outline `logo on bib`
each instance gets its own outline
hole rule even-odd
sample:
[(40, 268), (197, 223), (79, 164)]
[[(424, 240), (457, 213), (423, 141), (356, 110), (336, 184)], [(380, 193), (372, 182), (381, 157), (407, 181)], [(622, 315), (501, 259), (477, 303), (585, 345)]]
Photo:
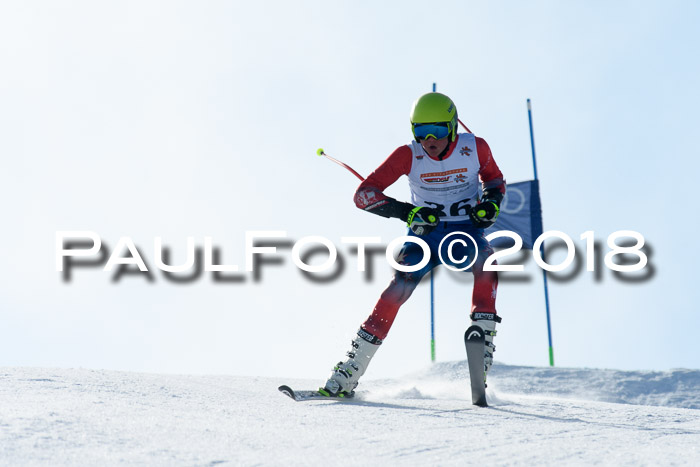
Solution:
[(466, 182), (466, 177), (462, 174), (468, 171), (465, 167), (460, 169), (451, 170), (443, 172), (439, 172), (425, 173), (420, 175), (421, 181), (426, 184), (444, 184), (452, 182)]
[(464, 156), (468, 156), (472, 155), (470, 153), (472, 150), (467, 146), (465, 146), (460, 149), (460, 154)]

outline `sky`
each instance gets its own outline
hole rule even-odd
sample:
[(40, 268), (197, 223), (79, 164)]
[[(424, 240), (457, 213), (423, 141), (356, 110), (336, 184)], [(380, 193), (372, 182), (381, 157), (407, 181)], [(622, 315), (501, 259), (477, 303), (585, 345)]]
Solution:
[[(694, 131), (700, 122), (700, 66), (697, 56), (699, 7), (691, 2), (445, 2), (427, 7), (424, 2), (260, 2), (25, 2), (0, 5), (0, 193), (5, 219), (0, 250), (0, 366), (76, 367), (172, 373), (289, 376), (324, 379), (374, 305), (392, 273), (381, 253), (374, 257), (371, 275), (357, 271), (357, 258), (340, 237), (379, 236), (384, 244), (405, 233), (405, 225), (359, 211), (351, 199), (359, 180), (315, 153), (319, 147), (366, 176), (397, 147), (411, 141), (409, 114), (412, 101), (435, 86), (455, 101), (461, 120), (487, 141), (508, 182), (533, 179), (526, 101), (531, 98), (545, 231), (560, 230), (574, 239), (579, 261), (585, 258), (584, 232), (594, 231), (600, 256), (608, 253), (607, 236), (622, 229), (642, 233), (650, 255), (648, 267), (638, 275), (615, 275), (601, 263), (595, 273), (570, 268), (549, 278), (549, 294), (556, 366), (631, 369), (700, 368), (696, 276), (698, 215), (693, 211), (694, 177), (700, 168)], [(548, 365), (547, 334), (541, 272), (528, 250), (515, 257), (525, 263), (525, 273), (501, 273), (497, 308), (504, 321), (498, 328), (496, 360), (513, 365)], [(424, 281), (403, 308), (366, 377), (396, 376), (430, 364), (429, 286)], [(89, 230), (99, 235), (105, 260), (123, 237), (130, 238), (151, 272), (116, 276), (97, 265), (72, 268), (69, 281), (56, 268), (56, 232)], [(464, 359), (463, 332), (468, 325), (472, 278), (442, 270), (435, 274), (436, 349), (438, 361)], [(186, 262), (188, 236), (199, 249), (210, 236), (222, 263), (240, 265), (240, 273), (218, 280), (208, 271), (177, 281), (156, 268), (155, 238), (169, 248), (173, 265)], [(306, 236), (323, 236), (335, 244), (346, 266), (336, 277), (322, 282), (304, 277), (292, 262), (292, 244)], [(246, 232), (285, 231), (276, 254), (268, 254), (255, 273), (245, 271)], [(401, 201), (410, 199), (405, 177), (386, 191)], [(566, 253), (555, 245), (549, 261), (560, 262)]]

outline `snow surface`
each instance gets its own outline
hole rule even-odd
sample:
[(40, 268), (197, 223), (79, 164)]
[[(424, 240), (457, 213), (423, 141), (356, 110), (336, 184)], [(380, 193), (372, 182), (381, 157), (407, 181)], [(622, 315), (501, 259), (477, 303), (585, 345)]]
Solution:
[(314, 389), (321, 381), (223, 376), (165, 375), (74, 369), (0, 368), (0, 465), (107, 465), (129, 463), (148, 465), (334, 465), (342, 464), (417, 465), (515, 464), (700, 465), (700, 371), (628, 372), (610, 370), (541, 368), (494, 365), (489, 378), (489, 409), (470, 405), (467, 362), (445, 362), (401, 379), (362, 381), (354, 401), (295, 402), (276, 391), (281, 383), (300, 389)]

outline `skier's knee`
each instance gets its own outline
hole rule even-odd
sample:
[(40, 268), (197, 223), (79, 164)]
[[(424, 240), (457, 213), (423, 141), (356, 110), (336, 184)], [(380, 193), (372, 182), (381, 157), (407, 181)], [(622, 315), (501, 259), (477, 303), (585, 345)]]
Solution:
[(396, 271), (392, 282), (392, 286), (395, 290), (396, 294), (400, 299), (401, 302), (406, 301), (410, 296), (417, 285), (414, 277), (413, 273), (409, 273), (400, 271)]

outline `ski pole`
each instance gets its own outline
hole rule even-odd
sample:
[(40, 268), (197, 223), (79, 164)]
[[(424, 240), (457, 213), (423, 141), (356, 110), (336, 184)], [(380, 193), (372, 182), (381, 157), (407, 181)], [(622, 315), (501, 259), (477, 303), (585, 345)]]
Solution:
[(366, 180), (352, 168), (346, 164), (326, 154), (322, 148), (317, 149), (317, 155), (319, 156), (323, 156), (339, 165), (343, 167), (352, 173), (358, 178), (362, 181)]
[(462, 121), (458, 119), (459, 124), (461, 124), (464, 129), (469, 133), (473, 133)]

